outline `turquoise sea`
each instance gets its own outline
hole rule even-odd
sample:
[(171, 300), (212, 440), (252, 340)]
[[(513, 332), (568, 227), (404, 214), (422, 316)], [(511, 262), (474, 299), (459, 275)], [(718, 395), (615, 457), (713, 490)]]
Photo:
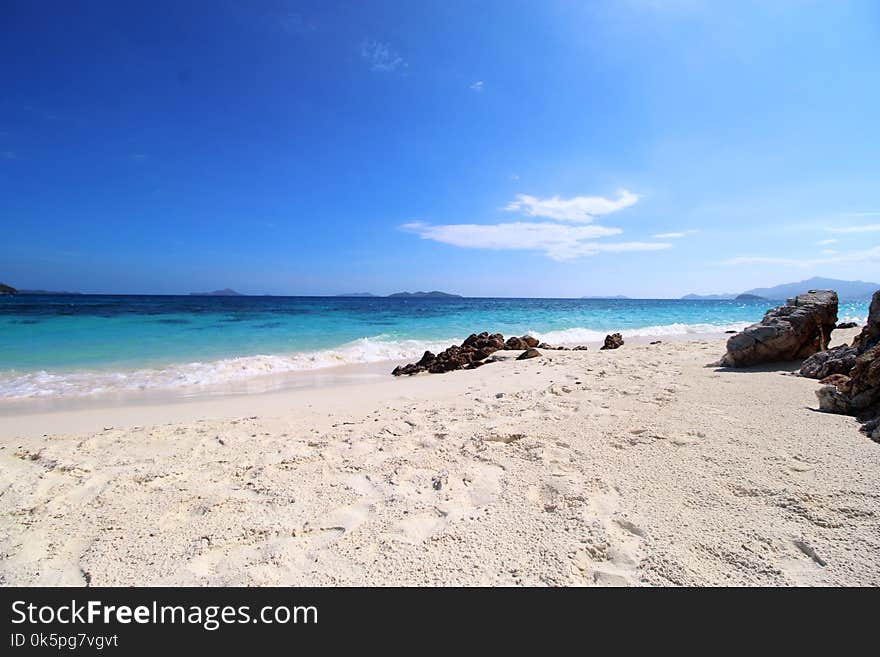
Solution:
[[(620, 331), (626, 336), (667, 336), (714, 333), (737, 329), (760, 319), (766, 309), (777, 302), (760, 301), (612, 300), (597, 299), (248, 297), (47, 295), (0, 296), (0, 399), (86, 395), (118, 390), (170, 389), (216, 385), (261, 376), (327, 368), (340, 365), (408, 359), (420, 356), (425, 349), (441, 349), (473, 332), (485, 330), (510, 335), (531, 334), (551, 344), (579, 344), (601, 340), (607, 332)], [(840, 321), (862, 321), (867, 313), (868, 300), (841, 303)]]

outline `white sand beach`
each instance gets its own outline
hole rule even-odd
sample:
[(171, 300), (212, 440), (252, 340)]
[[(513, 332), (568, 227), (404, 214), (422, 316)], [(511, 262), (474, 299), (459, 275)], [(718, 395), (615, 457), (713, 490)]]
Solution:
[[(724, 339), (716, 337), (651, 345), (630, 343), (614, 351), (545, 352), (542, 358), (515, 362), (516, 352), (478, 370), (364, 381), (232, 397), (0, 416), (0, 584), (13, 585), (880, 585), (880, 446), (859, 432), (855, 418), (817, 412), (816, 381), (789, 375), (793, 364), (726, 372), (705, 366), (724, 353)], [(837, 331), (832, 342), (850, 341), (856, 331)]]

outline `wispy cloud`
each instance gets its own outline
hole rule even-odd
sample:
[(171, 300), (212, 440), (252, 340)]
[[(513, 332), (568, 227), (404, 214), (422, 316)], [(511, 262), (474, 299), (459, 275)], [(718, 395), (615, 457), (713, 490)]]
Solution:
[(407, 65), (404, 59), (390, 47), (389, 43), (385, 43), (371, 39), (366, 39), (361, 43), (360, 52), (361, 57), (365, 60), (372, 71), (377, 72), (393, 72)]
[(477, 80), (468, 87), (472, 90), (479, 92), (483, 91), (484, 87), (484, 82), (481, 80)]
[(880, 245), (866, 250), (842, 252), (826, 250), (822, 252), (823, 257), (813, 258), (792, 258), (769, 256), (741, 256), (723, 260), (720, 264), (733, 266), (738, 265), (771, 264), (803, 268), (813, 267), (821, 265), (841, 263), (854, 264), (872, 262), (880, 262)]
[(633, 205), (639, 200), (639, 196), (626, 190), (619, 190), (617, 199), (610, 199), (598, 196), (579, 196), (568, 199), (564, 199), (558, 196), (547, 198), (540, 198), (524, 194), (517, 194), (516, 200), (507, 205), (503, 210), (522, 213), (527, 216), (548, 218), (563, 221), (589, 223), (597, 216), (606, 215)]
[(510, 174), (510, 180), (515, 181), (519, 180), (520, 178), (520, 176), (516, 174), (512, 174), (511, 176)]
[(591, 240), (621, 234), (621, 229), (596, 225), (577, 226), (549, 223), (515, 222), (490, 225), (472, 224), (431, 225), (423, 222), (411, 222), (401, 227), (405, 230), (416, 233), (422, 238), (463, 248), (502, 250), (525, 250), (541, 252), (555, 260), (562, 261), (606, 252), (651, 251), (669, 248), (672, 244), (635, 242), (599, 243)]
[(826, 239), (818, 241), (816, 244), (820, 246), (824, 246), (837, 243), (840, 240), (836, 239), (832, 238), (833, 239)]
[(826, 230), (830, 232), (841, 233), (854, 233), (873, 232), (880, 231), (880, 224), (871, 224), (867, 225), (842, 227), (830, 227)]
[(689, 235), (699, 233), (700, 231), (696, 229), (689, 229), (689, 230), (674, 232), (662, 233), (653, 235), (652, 237), (658, 239), (677, 239), (682, 238)]

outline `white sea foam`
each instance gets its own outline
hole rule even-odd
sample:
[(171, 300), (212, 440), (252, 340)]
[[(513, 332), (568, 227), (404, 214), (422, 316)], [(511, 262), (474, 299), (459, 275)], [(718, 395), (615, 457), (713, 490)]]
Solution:
[(627, 336), (649, 337), (662, 336), (682, 336), (700, 334), (719, 334), (729, 330), (739, 331), (748, 326), (751, 322), (741, 322), (726, 324), (709, 324), (705, 323), (693, 324), (677, 323), (636, 328), (607, 330), (600, 331), (579, 327), (543, 333), (534, 331), (528, 333), (541, 341), (554, 345), (575, 345), (593, 342), (601, 342), (607, 334), (618, 331)]
[(147, 368), (116, 372), (98, 371), (54, 372), (41, 371), (25, 373), (12, 371), (0, 374), (0, 399), (40, 398), (96, 395), (113, 392), (211, 387), (258, 377), (308, 371), (349, 364), (363, 364), (419, 358), (425, 350), (435, 351), (444, 349), (457, 340), (453, 339), (436, 342), (425, 342), (413, 340), (389, 341), (378, 338), (362, 338), (333, 349), (281, 355), (260, 355), (223, 359), (206, 362), (194, 362), (158, 368)]
[[(0, 374), (0, 399), (75, 397), (125, 392), (210, 388), (261, 377), (311, 371), (349, 364), (363, 364), (416, 359), (427, 349), (436, 352), (461, 341), (461, 337), (428, 342), (413, 340), (392, 341), (379, 336), (359, 339), (332, 349), (290, 354), (258, 355), (122, 371), (21, 372), (9, 371)], [(748, 324), (676, 324), (620, 330), (626, 336), (662, 336), (721, 333), (727, 330), (739, 330)], [(582, 328), (572, 328), (544, 333), (530, 331), (536, 338), (554, 345), (571, 345), (601, 341), (608, 332)]]

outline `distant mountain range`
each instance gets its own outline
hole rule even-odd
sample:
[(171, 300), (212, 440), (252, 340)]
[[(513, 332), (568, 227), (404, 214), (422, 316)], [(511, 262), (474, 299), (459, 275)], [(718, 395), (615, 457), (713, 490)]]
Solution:
[[(811, 289), (831, 289), (836, 291), (841, 299), (867, 299), (880, 288), (880, 283), (860, 281), (849, 281), (818, 277), (814, 277), (806, 280), (762, 288), (754, 288), (740, 293), (700, 294), (687, 294), (680, 298), (684, 300), (755, 300), (759, 299), (782, 300), (804, 293)], [(388, 295), (389, 298), (463, 298), (459, 295), (435, 290), (433, 291), (400, 292)], [(0, 295), (20, 294), (43, 295), (79, 295), (79, 292), (17, 289), (0, 282)], [(207, 292), (192, 292), (189, 296), (213, 296), (236, 297), (245, 295), (229, 288)], [(582, 299), (598, 299), (613, 300), (631, 298), (624, 295), (583, 296)], [(355, 292), (336, 295), (338, 297), (379, 297), (369, 292)]]
[(190, 293), (190, 296), (247, 296), (229, 288), (224, 288), (226, 289), (211, 291), (213, 292)]
[(719, 294), (703, 295), (689, 294), (680, 298), (691, 300), (710, 300), (735, 299), (744, 295), (750, 295), (746, 298), (756, 297), (777, 300), (786, 299), (806, 292), (811, 289), (833, 289), (841, 299), (861, 299), (869, 297), (880, 288), (880, 284), (876, 283), (860, 281), (849, 281), (818, 277), (814, 277), (803, 281), (781, 284), (773, 287), (759, 288), (748, 290), (739, 295), (735, 294)]

